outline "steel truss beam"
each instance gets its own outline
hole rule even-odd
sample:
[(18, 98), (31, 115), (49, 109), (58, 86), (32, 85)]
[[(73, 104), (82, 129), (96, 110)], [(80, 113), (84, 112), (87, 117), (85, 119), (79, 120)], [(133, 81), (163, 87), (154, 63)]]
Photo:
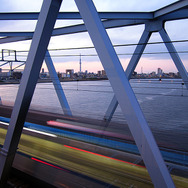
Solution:
[(15, 102), (8, 129), (3, 147), (0, 153), (0, 187), (5, 187), (6, 182), (11, 168), (21, 135), (25, 120), (30, 104), (38, 78), (39, 74), (49, 42), (55, 23), (61, 4), (61, 0), (45, 0), (43, 3), (35, 31), (26, 63), (25, 69), (21, 81), (20, 85)]
[[(99, 12), (99, 17), (102, 19), (122, 19), (139, 20), (146, 19), (148, 20), (153, 19), (153, 12)], [(27, 13), (20, 12), (16, 13), (0, 13), (0, 20), (37, 20), (38, 18), (39, 13), (37, 12)], [(57, 19), (70, 19), (68, 20), (74, 19), (72, 20), (78, 19), (82, 19), (79, 12), (60, 12), (58, 15)]]
[[(188, 90), (188, 74), (177, 52), (168, 35), (164, 28), (163, 22), (159, 21), (149, 21), (146, 25), (146, 29), (145, 29), (143, 34), (135, 50), (128, 66), (125, 73), (129, 80), (135, 68), (138, 63), (150, 37), (153, 31), (154, 32), (159, 32), (163, 41), (164, 41), (165, 45), (166, 46), (169, 53), (174, 62), (175, 65), (181, 76), (183, 81), (184, 81), (186, 87)], [(118, 103), (116, 97), (114, 96), (105, 114), (104, 119), (104, 120), (109, 121), (110, 121), (113, 116), (118, 105)]]
[[(150, 20), (154, 20), (152, 19), (163, 21), (163, 22), (167, 21), (180, 19), (184, 19), (188, 18), (188, 0), (183, 0), (185, 1), (179, 1), (168, 6), (162, 8), (153, 12), (146, 13), (144, 12), (109, 12), (100, 12), (99, 15), (101, 19), (111, 19), (103, 21), (105, 28), (111, 28), (127, 26), (133, 25), (144, 24)], [(6, 36), (5, 38), (1, 38), (0, 40), (0, 44), (2, 44), (8, 42), (13, 42), (32, 39), (33, 33), (34, 32), (0, 32), (0, 36)], [(34, 20), (38, 18), (39, 13), (0, 13), (0, 20)], [(84, 24), (79, 24), (77, 25), (69, 26), (61, 28), (54, 29), (52, 36), (56, 36), (60, 35), (77, 33), (86, 31)], [(58, 14), (58, 19), (81, 19), (80, 13), (76, 12), (63, 12)], [(11, 37), (16, 36), (13, 38)]]
[(72, 112), (71, 111), (67, 100), (63, 90), (61, 84), (57, 75), (57, 73), (53, 64), (53, 62), (51, 58), (50, 54), (47, 49), (46, 55), (45, 58), (45, 60), (46, 64), (49, 71), (50, 76), (52, 80), (55, 90), (59, 100), (61, 106), (65, 115), (70, 116), (72, 116)]
[[(86, 32), (87, 31), (85, 25), (83, 24), (79, 24), (77, 25), (70, 26), (59, 28), (57, 28), (53, 30), (52, 36), (64, 35), (78, 33), (82, 32)], [(104, 27), (107, 29), (119, 27), (135, 25), (143, 24), (147, 21), (145, 20), (137, 20), (139, 21), (131, 20), (105, 20), (104, 22), (103, 20)], [(7, 40), (9, 43), (11, 37), (18, 37), (18, 40), (16, 41), (27, 40), (28, 40), (32, 38), (34, 32), (0, 32), (0, 36), (4, 36), (8, 37)], [(0, 44), (2, 40), (4, 44), (6, 39), (7, 38), (3, 38), (1, 39), (0, 40)], [(12, 41), (15, 42), (15, 40)], [(23, 36), (23, 40), (22, 38)]]
[(188, 90), (188, 74), (179, 56), (177, 52), (168, 35), (164, 28), (159, 31), (159, 32), (166, 46), (166, 48), (167, 48), (170, 55), (173, 60), (175, 65), (179, 72), (181, 76), (183, 81), (184, 81), (186, 87)]
[(188, 6), (188, 0), (183, 0), (176, 2), (160, 9), (155, 11), (154, 14), (154, 19), (167, 14), (174, 12), (180, 9), (185, 8)]
[[(145, 29), (141, 37), (137, 46), (129, 63), (125, 72), (125, 73), (127, 77), (129, 81), (131, 77), (131, 76), (135, 69), (139, 61), (146, 46), (148, 42), (151, 35), (151, 32), (149, 32)], [(104, 117), (104, 120), (109, 122), (111, 119), (118, 105), (118, 102), (115, 95), (114, 96), (108, 108)]]
[(22, 41), (32, 39), (31, 37), (24, 37), (20, 36), (22, 37), (8, 37), (0, 38), (0, 44), (2, 44), (14, 42)]
[[(173, 188), (174, 186), (173, 182), (163, 160), (159, 150), (142, 112), (138, 102), (130, 85), (127, 77), (124, 72), (116, 53), (104, 27), (101, 22), (101, 18), (98, 14), (93, 4), (92, 0), (75, 0), (81, 15), (95, 47), (99, 57), (103, 65), (113, 89), (118, 102), (126, 119), (137, 146), (144, 161), (155, 187), (168, 187)], [(9, 170), (10, 171), (21, 134), (25, 120), (37, 81), (40, 70), (54, 26), (56, 18), (58, 17), (58, 12), (61, 4), (61, 0), (45, 0), (43, 4), (31, 45), (22, 79), (13, 110), (4, 145), (0, 154), (0, 186), (3, 186), (6, 181)], [(180, 9), (187, 7), (188, 1), (178, 1), (177, 3), (160, 10), (154, 12), (154, 17), (160, 20), (165, 21), (165, 17), (170, 13), (171, 14)], [(140, 57), (136, 57), (126, 74), (129, 76)], [(149, 14), (145, 13), (145, 18), (138, 17), (139, 21), (137, 19), (131, 20), (133, 24), (138, 22), (143, 23), (140, 19), (146, 19), (144, 22), (153, 18), (148, 18)], [(174, 56), (178, 69), (186, 75), (182, 65), (180, 65), (181, 61), (177, 60), (179, 58)], [(23, 37), (18, 36), (18, 38), (3, 38), (4, 42), (20, 40), (24, 40)], [(119, 14), (115, 19), (119, 18), (124, 19), (132, 19), (132, 15), (124, 14), (124, 18)], [(162, 29), (160, 33), (164, 40), (169, 40)], [(145, 30), (142, 36), (146, 35), (144, 40), (148, 40), (147, 35), (149, 38), (149, 31)], [(85, 31), (84, 25), (82, 25), (82, 31), (78, 29), (77, 32), (81, 32)], [(25, 39), (31, 39), (33, 36), (26, 36)], [(144, 45), (140, 50), (141, 51), (145, 49)], [(167, 48), (172, 48), (172, 43)], [(74, 26), (73, 30), (78, 26)], [(106, 19), (109, 15), (106, 14)], [(124, 20), (121, 20), (123, 25)]]
[[(149, 12), (100, 12), (98, 13), (100, 18), (103, 19), (120, 19), (133, 20), (131, 19), (138, 20), (142, 19), (148, 20), (152, 20), (166, 15), (171, 13), (175, 13), (175, 12), (188, 7), (188, 1), (186, 0), (182, 0), (184, 1), (179, 1), (162, 8), (155, 11)], [(14, 12), (12, 13), (0, 13), (0, 20), (37, 20), (39, 15), (39, 13), (37, 12)], [(58, 13), (57, 19), (81, 19), (80, 13), (78, 12), (62, 12)], [(168, 20), (163, 20), (166, 21)]]
[[(161, 21), (167, 21), (171, 20), (184, 19), (188, 18), (188, 0), (183, 0), (185, 1), (180, 1), (167, 6), (153, 12), (100, 12), (98, 16), (102, 19), (111, 19), (103, 21), (105, 28), (110, 28), (126, 26), (130, 25), (145, 24), (147, 21), (157, 19)], [(39, 13), (23, 13), (17, 12), (19, 13), (0, 13), (0, 20), (34, 20), (38, 19), (38, 17)], [(0, 32), (0, 36), (15, 36), (19, 38), (15, 39), (17, 38), (6, 38), (0, 39), (1, 43), (1, 44), (9, 41), (18, 41), (31, 39), (33, 35), (33, 32)], [(84, 24), (79, 24), (77, 25), (69, 26), (61, 28), (55, 29), (53, 32), (53, 36), (76, 33), (81, 32), (86, 32)], [(56, 19), (81, 19), (80, 13), (78, 12), (62, 12), (58, 14), (58, 18)]]
[(123, 113), (126, 119), (137, 146), (143, 159), (150, 176), (155, 187), (168, 187), (170, 188), (175, 187), (170, 175), (160, 153), (153, 136), (149, 128), (141, 110), (137, 100), (126, 76), (120, 63), (116, 53), (108, 36), (106, 31), (103, 26), (92, 1), (90, 0), (75, 0), (80, 13), (83, 19), (89, 34), (92, 40), (96, 50), (106, 72), (110, 82)]
[(171, 13), (170, 13), (157, 17), (158, 20), (165, 21), (171, 21), (181, 19), (187, 19), (188, 17), (188, 8), (183, 9), (179, 10), (178, 10)]

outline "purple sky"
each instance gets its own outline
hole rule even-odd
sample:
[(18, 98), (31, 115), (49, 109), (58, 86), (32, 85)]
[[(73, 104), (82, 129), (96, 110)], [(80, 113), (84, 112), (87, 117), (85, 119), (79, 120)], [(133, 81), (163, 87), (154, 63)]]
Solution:
[[(116, 1), (108, 0), (94, 0), (94, 3), (98, 11), (152, 11), (177, 1), (171, 0), (165, 0), (161, 1), (155, 0), (150, 1), (146, 0), (120, 0)], [(158, 66), (166, 72), (178, 72), (173, 62), (168, 54), (144, 54), (141, 59), (136, 69), (137, 72), (141, 72), (141, 68), (146, 73), (157, 71)], [(136, 44), (139, 40), (144, 28), (144, 25), (137, 26), (125, 27), (107, 30), (113, 44)], [(74, 47), (93, 46), (91, 41), (87, 33), (80, 33), (71, 35), (54, 37), (50, 40), (49, 49), (69, 48)], [(68, 55), (72, 54), (78, 56), (66, 57), (65, 56), (59, 57), (52, 57), (57, 71), (64, 72), (69, 68), (79, 71), (79, 58), (79, 54), (85, 55), (92, 54), (96, 54), (95, 49), (89, 50), (79, 50), (59, 51), (57, 55)], [(13, 0), (1, 0), (1, 4), (4, 4), (0, 8), (0, 12), (31, 12), (40, 11), (42, 0)], [(166, 22), (165, 27), (172, 41), (173, 40), (187, 40), (188, 36), (186, 32), (181, 31), (188, 31), (188, 19), (184, 20)], [(1, 25), (1, 31), (33, 31), (35, 27), (36, 21), (0, 21)], [(82, 59), (82, 71), (88, 70), (90, 72), (96, 72), (103, 69), (98, 57), (84, 56)], [(135, 46), (126, 47), (116, 48), (117, 54), (126, 54), (119, 57), (124, 68), (125, 69), (130, 59), (131, 55), (126, 55), (133, 53)], [(29, 50), (30, 45), (30, 41), (23, 42), (19, 42), (1, 45), (0, 49), (26, 50)], [(74, 0), (64, 0), (61, 7), (61, 11), (77, 11), (77, 9)], [(148, 45), (145, 50), (145, 53), (156, 52), (168, 52), (163, 44), (157, 45)], [(175, 46), (178, 51), (187, 51), (188, 43), (176, 43)], [(180, 56), (187, 70), (188, 68), (188, 55), (180, 53)], [(154, 33), (149, 42), (162, 41), (158, 33)], [(56, 23), (56, 27), (72, 24), (73, 22), (61, 20)]]

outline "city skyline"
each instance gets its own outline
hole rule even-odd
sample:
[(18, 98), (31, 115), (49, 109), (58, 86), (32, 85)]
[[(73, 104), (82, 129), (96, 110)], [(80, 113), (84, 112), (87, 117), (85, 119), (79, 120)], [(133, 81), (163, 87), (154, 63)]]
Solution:
[[(90, 72), (96, 72), (103, 68), (99, 59), (97, 56), (88, 56), (91, 54), (96, 54), (95, 49), (80, 49), (78, 50), (63, 50), (58, 53), (53, 51), (51, 52), (54, 65), (57, 71), (63, 72), (63, 70), (73, 68), (77, 71), (79, 70), (79, 55), (82, 54), (82, 67)], [(164, 44), (148, 44), (135, 70), (137, 73), (141, 72), (141, 67), (143, 67), (144, 71), (148, 73), (157, 68), (160, 67), (166, 72), (178, 72), (173, 62), (168, 53)], [(133, 12), (153, 11), (172, 3), (177, 2), (174, 0), (168, 0), (160, 1), (154, 0), (149, 2), (145, 0), (140, 1), (140, 0), (127, 1), (123, 0), (116, 2), (109, 0), (102, 1), (98, 0), (93, 0), (98, 11), (128, 11), (126, 12), (135, 11)], [(184, 42), (176, 42), (174, 44), (179, 54), (186, 69), (188, 69), (188, 56), (186, 52), (187, 50), (187, 42), (185, 42), (188, 38), (185, 32), (181, 32), (188, 30), (188, 20), (176, 20), (176, 21), (165, 22), (165, 27), (172, 41), (180, 41), (184, 40)], [(137, 44), (144, 29), (144, 25), (138, 25), (136, 26), (122, 27), (107, 30), (109, 37), (114, 45), (125, 44)], [(58, 49), (82, 47), (91, 47), (93, 45), (87, 32), (83, 33), (80, 33), (62, 36), (52, 37), (48, 49)], [(3, 1), (4, 6), (0, 7), (0, 12), (14, 12), (39, 11), (43, 0), (34, 0), (26, 5), (23, 0), (17, 0), (13, 2), (11, 0)], [(17, 31), (33, 31), (35, 27), (36, 21), (12, 21), (1, 21), (1, 31), (12, 31), (13, 27)], [(135, 49), (135, 45), (130, 46), (118, 47), (115, 48), (117, 54), (123, 54), (119, 56), (120, 60), (124, 69), (125, 70)], [(11, 49), (19, 51), (21, 50), (28, 51), (30, 46), (31, 41), (25, 41), (23, 42), (17, 42), (6, 44), (1, 44), (0, 49)], [(61, 11), (78, 11), (73, 0), (65, 0), (62, 4)], [(61, 20), (56, 22), (56, 28), (77, 23), (83, 23), (79, 20), (75, 21)], [(153, 33), (149, 42), (161, 42), (162, 40), (158, 33)], [(17, 56), (21, 60), (25, 60), (26, 57)], [(61, 55), (61, 57), (55, 57), (55, 55)], [(44, 63), (43, 68), (47, 69)]]

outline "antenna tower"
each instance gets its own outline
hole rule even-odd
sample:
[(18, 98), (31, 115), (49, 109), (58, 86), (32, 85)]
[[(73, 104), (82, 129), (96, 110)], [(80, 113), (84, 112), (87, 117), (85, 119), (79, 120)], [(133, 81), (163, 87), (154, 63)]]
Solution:
[(80, 63), (79, 61), (80, 67), (80, 73), (81, 71), (81, 62), (82, 64), (81, 59), (81, 53), (80, 55)]

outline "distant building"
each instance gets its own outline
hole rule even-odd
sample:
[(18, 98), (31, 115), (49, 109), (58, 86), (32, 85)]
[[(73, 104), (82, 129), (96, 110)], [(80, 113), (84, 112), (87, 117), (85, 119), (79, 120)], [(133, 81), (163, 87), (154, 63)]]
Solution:
[(177, 77), (181, 78), (181, 76), (179, 72), (177, 72)]
[(154, 72), (151, 72), (151, 76), (154, 77), (156, 76), (156, 72), (152, 71)]
[(13, 79), (18, 80), (16, 79), (20, 80), (22, 76), (22, 72), (15, 71), (15, 73), (14, 71), (12, 75)]
[(87, 78), (97, 78), (96, 74), (92, 72), (93, 73), (88, 73), (87, 76)]
[(100, 78), (107, 78), (105, 70), (102, 70), (97, 72), (97, 77)]
[(66, 77), (69, 78), (73, 78), (74, 72), (74, 70), (72, 69), (66, 69)]
[(171, 72), (169, 72), (169, 77), (174, 78), (175, 77), (175, 73)]
[(62, 78), (63, 77), (62, 74), (63, 73), (57, 72), (57, 74), (58, 78)]
[(39, 75), (39, 78), (44, 79), (48, 78), (49, 76), (49, 72), (44, 72), (44, 68), (43, 67)]
[(106, 76), (106, 74), (105, 70), (102, 70), (102, 76)]
[(0, 76), (3, 77), (7, 77), (11, 74), (8, 72), (0, 72)]
[(101, 77), (102, 73), (101, 75), (101, 71), (98, 71), (97, 73), (98, 77)]
[(158, 76), (161, 77), (163, 73), (162, 69), (160, 68), (158, 68), (157, 71)]
[(62, 77), (65, 78), (66, 77), (66, 73), (62, 73)]

